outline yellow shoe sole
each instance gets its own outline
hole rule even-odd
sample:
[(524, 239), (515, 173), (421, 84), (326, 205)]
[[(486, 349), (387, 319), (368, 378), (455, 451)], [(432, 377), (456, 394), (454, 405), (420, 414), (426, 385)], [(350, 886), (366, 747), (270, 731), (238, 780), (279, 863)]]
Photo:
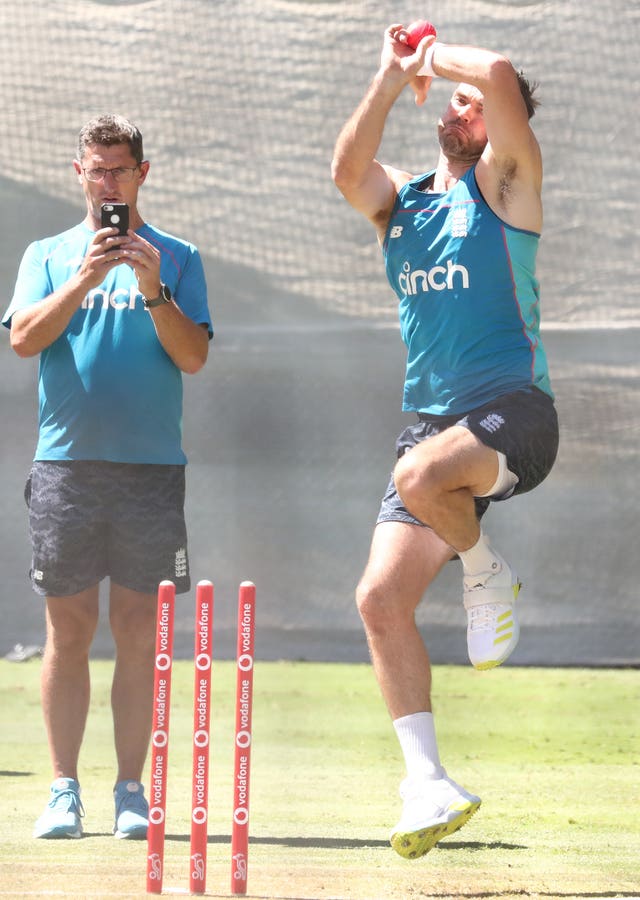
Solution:
[(402, 857), (406, 859), (415, 859), (425, 855), (442, 839), (454, 833), (462, 827), (480, 807), (481, 801), (465, 803), (453, 808), (459, 810), (459, 814), (451, 821), (430, 826), (411, 832), (395, 832), (391, 837), (390, 843), (393, 849)]

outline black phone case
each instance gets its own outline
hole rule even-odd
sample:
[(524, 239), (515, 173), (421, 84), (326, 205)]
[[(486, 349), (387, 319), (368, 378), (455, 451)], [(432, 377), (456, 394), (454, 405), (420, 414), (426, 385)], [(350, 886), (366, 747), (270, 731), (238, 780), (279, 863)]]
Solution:
[(121, 203), (103, 204), (101, 208), (101, 223), (102, 227), (118, 227), (118, 231), (119, 235), (126, 235), (129, 227), (129, 208), (127, 204)]

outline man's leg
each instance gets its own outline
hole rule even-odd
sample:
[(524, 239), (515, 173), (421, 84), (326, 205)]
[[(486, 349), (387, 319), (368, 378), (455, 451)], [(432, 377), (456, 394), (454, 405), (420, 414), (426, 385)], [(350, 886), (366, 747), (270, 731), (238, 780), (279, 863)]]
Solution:
[(369, 560), (357, 590), (357, 605), (363, 621), (375, 673), (389, 711), (393, 719), (421, 711), (431, 711), (430, 690), (431, 679), (428, 652), (415, 624), (415, 612), (428, 586), (452, 555), (451, 548), (429, 529), (400, 522), (384, 522), (377, 525), (373, 536)]
[(150, 739), (152, 719), (155, 641), (156, 595), (140, 593), (112, 583), (110, 594), (110, 624), (116, 648), (116, 658), (111, 695), (115, 742), (118, 770), (117, 781), (130, 780), (141, 781)]
[(89, 652), (98, 620), (98, 585), (72, 596), (47, 598), (46, 626), (47, 632), (41, 675), (41, 698), (54, 776), (78, 779), (78, 760), (88, 713), (90, 695)]
[(419, 520), (426, 523), (449, 545), (459, 552), (468, 550), (476, 544), (480, 535), (480, 526), (476, 515), (474, 498), (486, 495), (496, 481), (499, 465), (497, 452), (484, 444), (465, 427), (454, 426), (416, 445), (399, 459), (394, 472), (394, 479), (397, 491), (409, 512)]
[(451, 549), (430, 529), (402, 522), (381, 522), (375, 529), (369, 561), (357, 590), (358, 607), (364, 624), (376, 677), (391, 715), (407, 766), (407, 777), (401, 786), (401, 795), (404, 801), (402, 817), (391, 836), (392, 847), (405, 858), (416, 858), (425, 854), (442, 838), (460, 828), (479, 807), (480, 800), (449, 779), (440, 763), (433, 721), (430, 696), (431, 676), (428, 653), (415, 622), (415, 611), (427, 587), (452, 555)]
[(491, 546), (481, 530), (475, 507), (475, 498), (489, 495), (495, 490), (501, 467), (498, 453), (484, 444), (464, 426), (454, 426), (415, 446), (400, 458), (394, 472), (396, 489), (407, 509), (419, 520), (430, 525), (437, 534), (458, 552), (463, 566), (464, 576), (463, 599), (468, 618), (467, 639), (470, 660), (477, 669), (493, 668), (506, 660), (516, 647), (519, 635), (519, 627), (513, 604), (521, 588), (518, 580), (506, 562)]
[(82, 834), (81, 818), (83, 814), (78, 779), (78, 761), (88, 713), (90, 695), (89, 652), (98, 619), (98, 585), (72, 596), (46, 598), (46, 626), (47, 634), (41, 674), (41, 700), (54, 777), (49, 803), (35, 825), (34, 836), (40, 838), (79, 838)]
[(141, 782), (150, 739), (152, 722), (155, 644), (156, 595), (137, 592), (112, 582), (110, 593), (110, 624), (116, 647), (116, 660), (111, 693), (114, 734), (118, 771), (114, 792), (115, 806), (115, 837), (141, 839), (146, 837), (148, 821), (148, 806)]

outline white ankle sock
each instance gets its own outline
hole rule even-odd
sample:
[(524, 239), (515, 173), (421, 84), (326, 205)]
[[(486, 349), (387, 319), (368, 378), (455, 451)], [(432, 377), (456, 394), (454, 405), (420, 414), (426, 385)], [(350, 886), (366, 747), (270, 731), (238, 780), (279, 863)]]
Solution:
[(482, 572), (491, 572), (493, 565), (497, 560), (503, 566), (504, 560), (493, 549), (490, 544), (487, 536), (482, 531), (476, 544), (467, 550), (462, 552), (458, 551), (458, 555), (463, 565), (464, 574), (478, 574)]
[(396, 719), (393, 723), (404, 756), (408, 777), (436, 779), (443, 777), (444, 771), (440, 762), (436, 739), (433, 717), (431, 712), (420, 712)]

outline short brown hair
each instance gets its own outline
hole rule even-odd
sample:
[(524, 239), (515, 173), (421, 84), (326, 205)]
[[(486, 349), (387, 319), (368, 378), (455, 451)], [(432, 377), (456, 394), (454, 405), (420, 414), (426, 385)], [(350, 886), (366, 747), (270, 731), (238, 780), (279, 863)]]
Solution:
[(78, 142), (78, 159), (82, 161), (87, 146), (91, 144), (106, 146), (125, 144), (129, 146), (132, 155), (138, 165), (143, 161), (143, 149), (142, 136), (138, 128), (125, 118), (118, 115), (109, 114), (96, 117), (85, 124), (79, 133)]
[(538, 82), (532, 82), (527, 78), (522, 70), (518, 70), (516, 73), (521, 94), (525, 102), (529, 119), (531, 119), (541, 102), (534, 95), (539, 86)]

